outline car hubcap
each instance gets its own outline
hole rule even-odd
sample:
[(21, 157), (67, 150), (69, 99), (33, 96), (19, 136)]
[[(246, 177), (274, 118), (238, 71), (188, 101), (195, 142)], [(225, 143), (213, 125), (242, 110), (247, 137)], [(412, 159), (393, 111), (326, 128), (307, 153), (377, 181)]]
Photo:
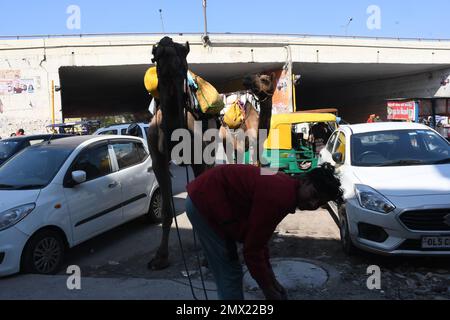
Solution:
[(38, 243), (34, 251), (33, 258), (34, 265), (37, 271), (41, 273), (48, 273), (52, 272), (57, 265), (59, 261), (61, 254), (61, 249), (59, 244), (57, 240), (53, 238), (45, 238)]

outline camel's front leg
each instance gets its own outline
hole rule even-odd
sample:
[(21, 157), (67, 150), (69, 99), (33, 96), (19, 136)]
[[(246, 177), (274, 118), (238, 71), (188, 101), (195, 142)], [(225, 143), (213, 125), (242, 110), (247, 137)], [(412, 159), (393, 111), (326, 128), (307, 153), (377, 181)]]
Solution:
[(155, 255), (152, 260), (148, 264), (148, 268), (154, 270), (160, 270), (165, 268), (169, 266), (169, 238), (172, 224), (173, 220), (172, 195), (172, 186), (170, 178), (170, 174), (168, 165), (166, 166), (162, 165), (162, 166), (167, 168), (154, 168), (161, 192), (162, 196), (162, 236), (160, 245)]
[(148, 264), (148, 268), (154, 270), (160, 270), (169, 266), (169, 238), (171, 227), (173, 221), (172, 200), (172, 186), (169, 168), (169, 158), (158, 149), (158, 136), (159, 136), (157, 128), (150, 126), (149, 145), (150, 152), (153, 162), (153, 169), (158, 182), (162, 197), (162, 236), (160, 245), (154, 257)]
[(264, 164), (262, 165), (267, 165), (267, 163), (262, 163), (263, 161), (264, 141), (269, 137), (270, 131), (271, 122), (272, 114), (271, 106), (270, 105), (270, 109), (266, 110), (265, 108), (261, 108), (261, 111), (259, 119), (258, 130), (256, 138), (258, 147), (257, 148), (257, 157), (258, 163), (259, 165)]
[(258, 138), (258, 134), (257, 130), (252, 128), (253, 129), (248, 129), (246, 132), (246, 150), (250, 152), (250, 163), (254, 165), (259, 167), (260, 165), (260, 160), (259, 149), (258, 151), (259, 145), (257, 140)]
[(222, 142), (223, 147), (225, 154), (227, 162), (227, 164), (234, 164), (235, 144), (234, 138), (229, 130), (223, 126), (220, 129), (219, 134), (219, 138)]

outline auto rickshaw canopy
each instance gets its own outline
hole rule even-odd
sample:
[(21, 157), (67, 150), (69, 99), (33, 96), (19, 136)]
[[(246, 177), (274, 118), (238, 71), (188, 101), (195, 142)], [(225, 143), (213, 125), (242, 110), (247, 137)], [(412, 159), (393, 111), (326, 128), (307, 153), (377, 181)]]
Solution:
[(264, 145), (264, 149), (273, 149), (288, 150), (292, 149), (292, 125), (303, 123), (312, 123), (327, 122), (336, 123), (336, 115), (329, 113), (289, 113), (287, 114), (277, 114), (272, 116), (271, 123), (270, 133)]

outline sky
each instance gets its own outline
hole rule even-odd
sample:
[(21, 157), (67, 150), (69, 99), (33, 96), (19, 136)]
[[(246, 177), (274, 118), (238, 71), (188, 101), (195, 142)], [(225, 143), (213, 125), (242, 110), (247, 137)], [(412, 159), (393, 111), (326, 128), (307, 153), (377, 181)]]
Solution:
[[(255, 33), (333, 35), (450, 39), (450, 0), (265, 0), (207, 0), (208, 31), (212, 33)], [(130, 32), (175, 33), (203, 32), (204, 26), (202, 0), (128, 0), (124, 1), (100, 0), (24, 0), (18, 1), (0, 0), (0, 36), (11, 35), (35, 35)], [(74, 11), (67, 13), (68, 8), (72, 5), (78, 6), (80, 15), (73, 15)], [(66, 24), (70, 21), (70, 29)], [(162, 22), (160, 15), (162, 9)]]

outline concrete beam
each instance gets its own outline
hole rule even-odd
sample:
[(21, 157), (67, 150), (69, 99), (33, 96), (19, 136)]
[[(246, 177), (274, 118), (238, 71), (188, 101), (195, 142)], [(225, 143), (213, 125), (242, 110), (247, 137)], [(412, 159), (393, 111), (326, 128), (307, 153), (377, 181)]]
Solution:
[[(190, 41), (191, 51), (187, 61), (204, 77), (223, 89), (244, 75), (282, 66), (287, 61), (292, 60), (297, 71), (304, 76), (306, 92), (300, 91), (299, 101), (315, 106), (325, 104), (344, 108), (352, 117), (360, 119), (372, 108), (381, 108), (383, 99), (408, 95), (432, 94), (436, 96), (449, 96), (449, 87), (437, 85), (443, 78), (448, 77), (447, 71), (435, 72), (450, 69), (450, 40), (390, 39), (327, 37), (297, 35), (229, 34), (211, 34), (212, 46), (204, 47), (199, 34), (171, 35), (179, 43)], [(56, 85), (60, 85), (60, 67), (114, 66), (151, 65), (151, 47), (163, 37), (159, 34), (141, 34), (137, 35), (115, 35), (41, 38), (12, 40), (8, 39), (0, 40), (0, 70), (20, 70), (22, 79), (33, 79), (38, 86), (33, 94), (0, 96), (3, 111), (0, 115), (0, 136), (4, 137), (20, 127), (28, 128), (28, 132), (42, 132), (46, 124), (50, 124), (51, 114), (50, 84), (53, 79)], [(57, 119), (61, 120), (61, 93), (55, 95), (55, 107)], [(433, 82), (426, 77), (433, 72)]]

